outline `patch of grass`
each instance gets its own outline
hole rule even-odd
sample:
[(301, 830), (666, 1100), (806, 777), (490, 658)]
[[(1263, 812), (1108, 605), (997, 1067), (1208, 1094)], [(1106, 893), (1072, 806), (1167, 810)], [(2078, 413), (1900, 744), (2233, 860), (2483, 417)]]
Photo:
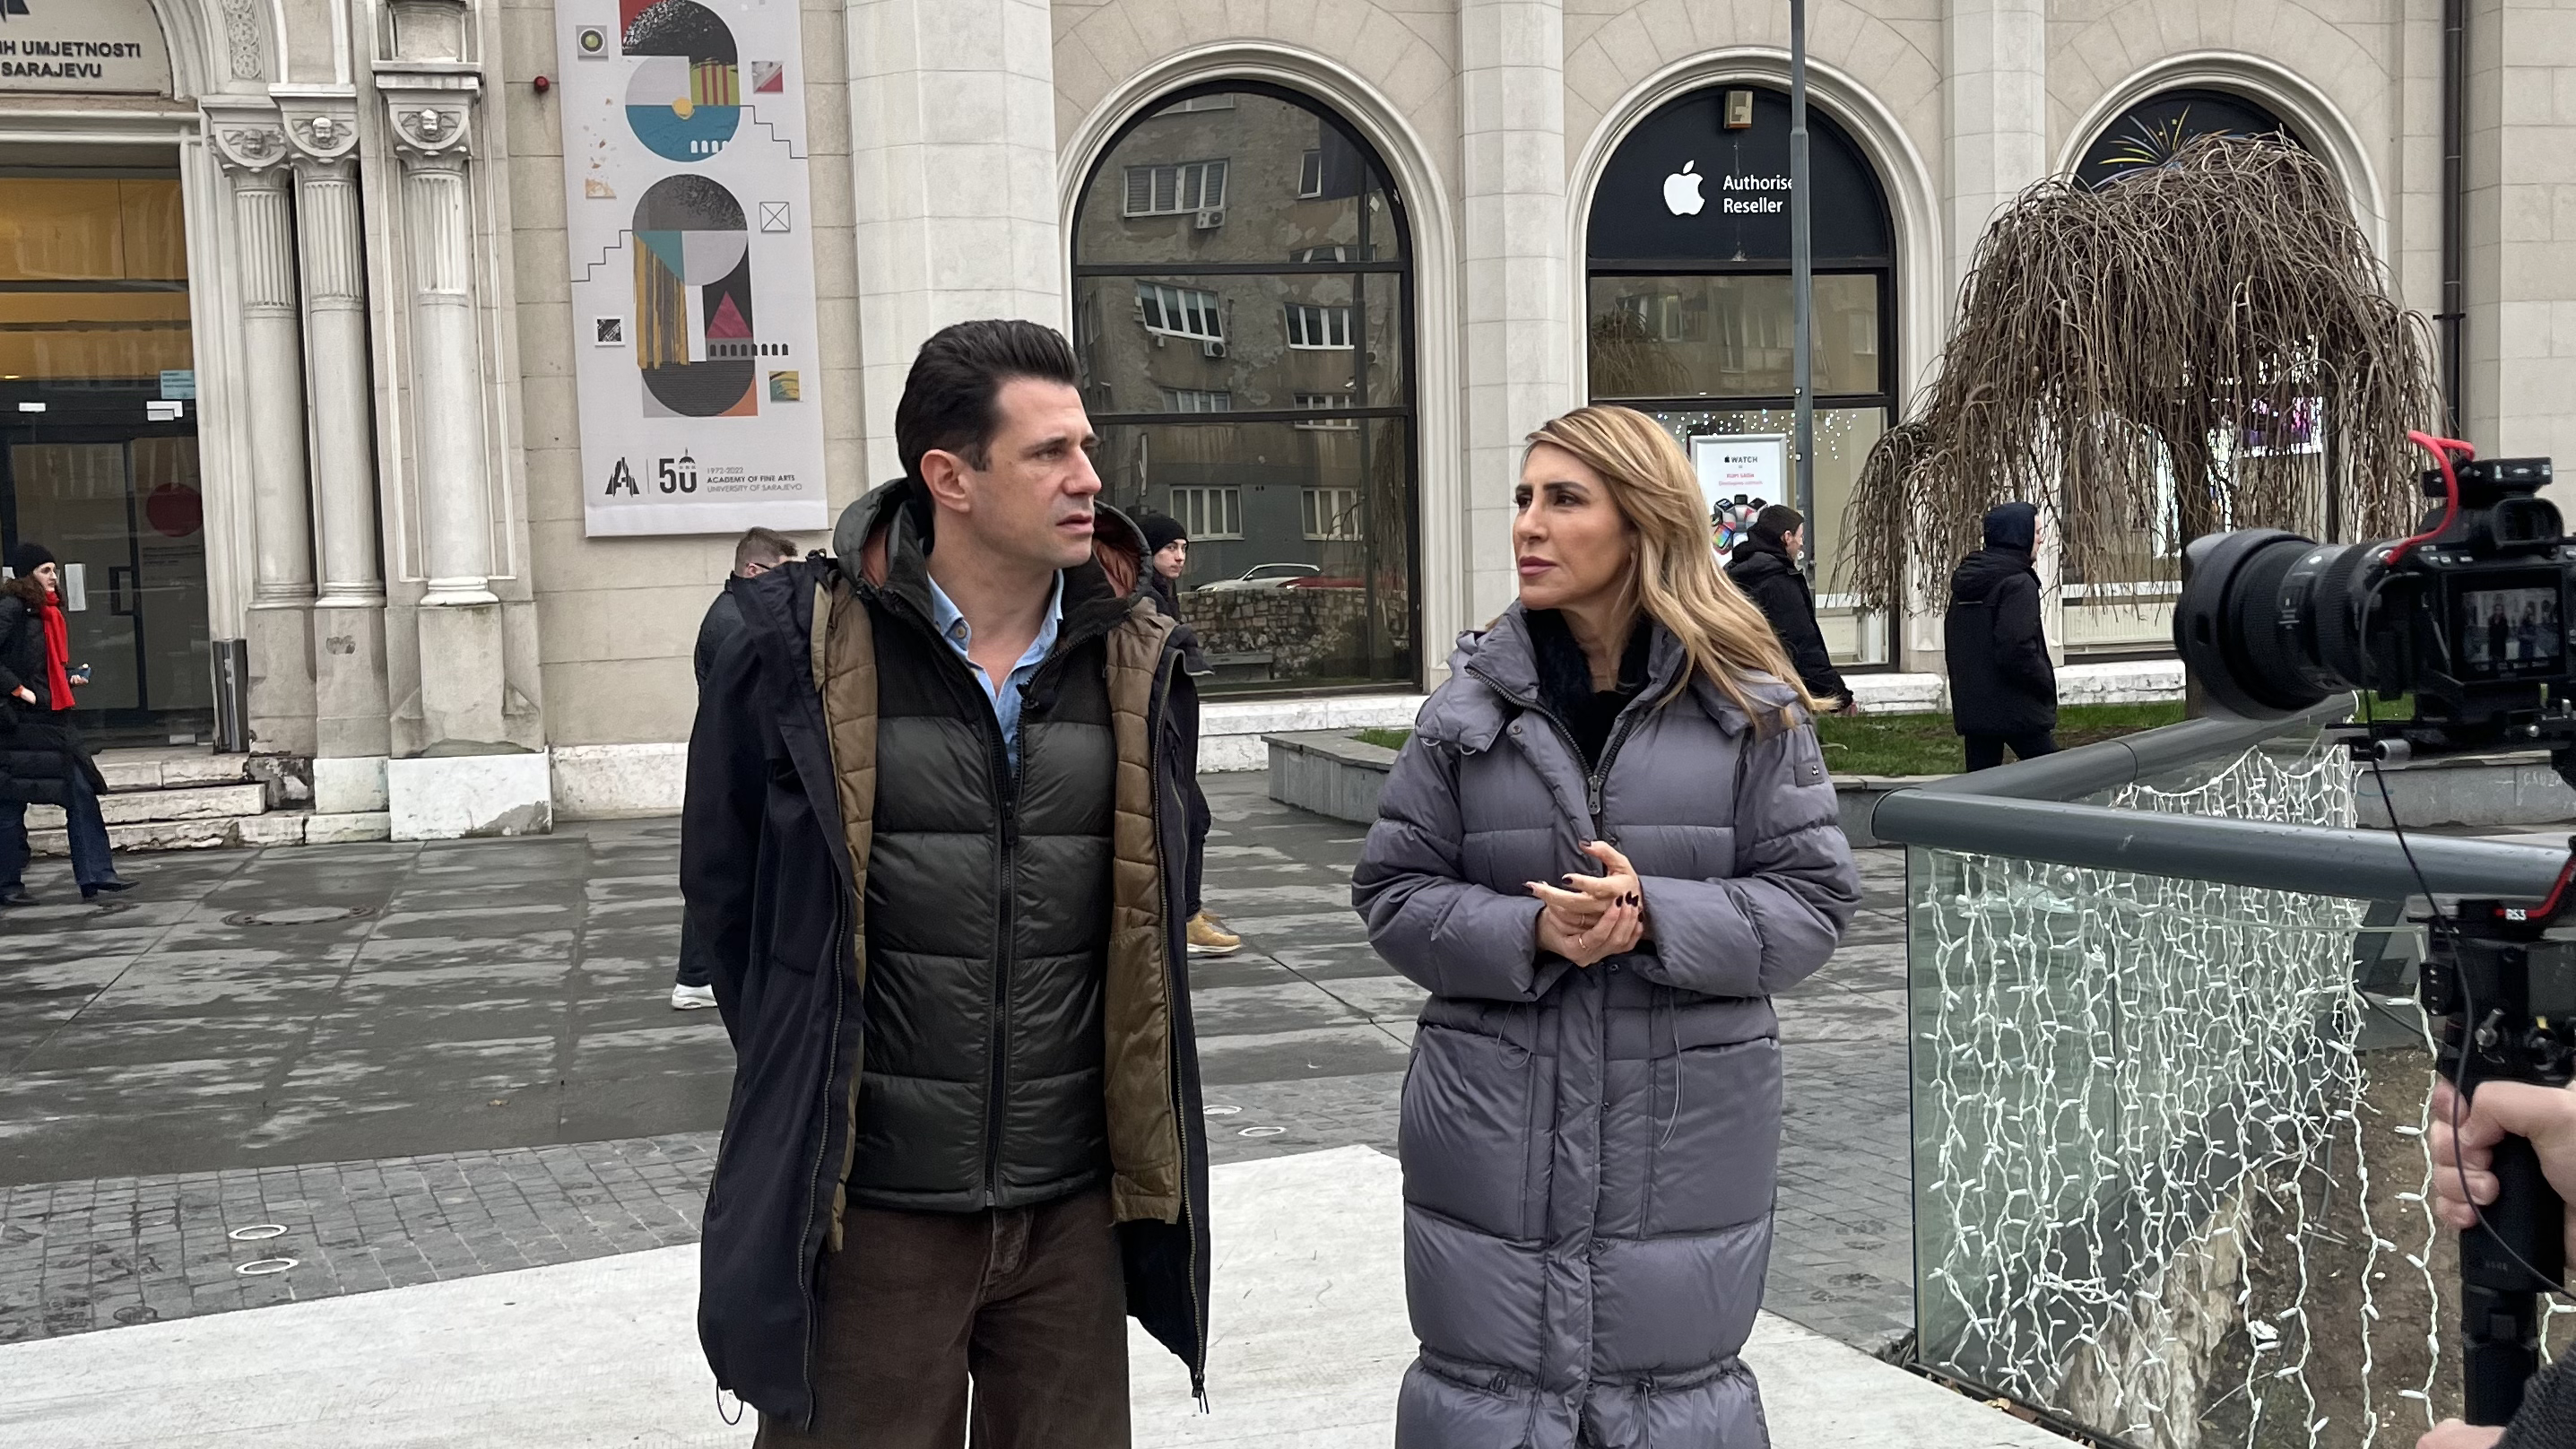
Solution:
[[(1829, 770), (1835, 774), (1920, 775), (1955, 773), (1964, 767), (1962, 742), (1947, 712), (1821, 718), (1816, 722)], [(2151, 703), (2060, 707), (2056, 740), (2064, 749), (2179, 722), (2184, 718), (2181, 700)]]
[(1388, 749), (1401, 749), (1411, 736), (1413, 730), (1390, 728), (1369, 728), (1358, 731), (1355, 737), (1361, 742)]

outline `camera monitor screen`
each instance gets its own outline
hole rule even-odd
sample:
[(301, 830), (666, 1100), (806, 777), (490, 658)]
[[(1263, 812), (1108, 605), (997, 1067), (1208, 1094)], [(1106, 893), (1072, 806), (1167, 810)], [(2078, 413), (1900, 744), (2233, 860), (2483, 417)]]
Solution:
[(2488, 588), (2465, 587), (2458, 595), (2457, 657), (2463, 662), (2462, 678), (2506, 679), (2558, 674), (2563, 666), (2564, 650), (2560, 587), (2554, 578), (2547, 582)]

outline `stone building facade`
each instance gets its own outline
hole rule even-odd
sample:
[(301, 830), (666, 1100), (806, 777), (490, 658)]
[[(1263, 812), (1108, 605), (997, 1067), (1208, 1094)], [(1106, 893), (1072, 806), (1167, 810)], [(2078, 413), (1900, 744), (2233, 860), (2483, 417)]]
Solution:
[[(1789, 20), (1781, 0), (666, 0), (735, 21), (761, 5), (797, 11), (803, 163), (816, 342), (800, 386), (820, 416), (826, 514), (896, 471), (891, 412), (914, 348), (947, 321), (1019, 314), (1063, 326), (1084, 350), (1113, 498), (1182, 513), (1203, 537), (1191, 583), (1326, 593), (1295, 608), (1209, 596), (1194, 607), (1243, 634), (1210, 715), (1228, 760), (1257, 728), (1398, 720), (1441, 673), (1441, 644), (1510, 598), (1509, 497), (1525, 432), (1586, 398), (1620, 396), (1660, 413), (1682, 438), (1766, 439), (1781, 428), (1786, 260), (1767, 239)], [(94, 724), (111, 738), (189, 738), (290, 760), (321, 814), (420, 836), (531, 827), (549, 816), (671, 809), (694, 704), (688, 656), (698, 618), (729, 567), (733, 530), (609, 536), (590, 523), (578, 377), (606, 336), (575, 306), (563, 111), (587, 26), (629, 47), (647, 0), (25, 0), (0, 21), (0, 530), (85, 555), (77, 628), (113, 687)], [(1819, 153), (1846, 170), (1819, 187), (1819, 547), (1830, 566), (1848, 468), (1921, 386), (1975, 241), (1996, 206), (2041, 177), (2208, 125), (2275, 127), (2333, 167), (2405, 303), (2438, 314), (2456, 277), (2462, 426), (2489, 452), (2576, 455), (2576, 11), (2516, 0), (1816, 0), (1809, 29)], [(2065, 582), (2053, 615), (2071, 656), (2154, 653), (2171, 550), (2148, 538), (2137, 579)], [(1835, 646), (1860, 672), (1937, 670), (1938, 621), (1828, 611)], [(2457, 102), (2464, 174), (2445, 183), (2445, 109)], [(1335, 643), (1285, 636), (1329, 619)]]

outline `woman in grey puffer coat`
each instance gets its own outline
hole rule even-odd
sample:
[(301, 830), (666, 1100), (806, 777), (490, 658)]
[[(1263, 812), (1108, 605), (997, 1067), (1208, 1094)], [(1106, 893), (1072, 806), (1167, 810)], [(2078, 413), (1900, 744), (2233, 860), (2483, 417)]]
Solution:
[(1421, 1351), (1402, 1383), (1396, 1440), (1401, 1449), (1752, 1448), (1768, 1442), (1753, 1377), (1739, 1357), (1763, 1294), (1780, 1120), (1781, 1079), (1771, 994), (1821, 967), (1858, 901), (1857, 878), (1802, 692), (1763, 616), (1716, 571), (1698, 487), (1680, 448), (1650, 419), (1624, 409), (1583, 408), (1532, 435), (1513, 532), (1522, 598), (1482, 634), (1465, 637), (1390, 776), (1353, 885), (1376, 948), (1428, 991), (1401, 1104), (1408, 1304)]

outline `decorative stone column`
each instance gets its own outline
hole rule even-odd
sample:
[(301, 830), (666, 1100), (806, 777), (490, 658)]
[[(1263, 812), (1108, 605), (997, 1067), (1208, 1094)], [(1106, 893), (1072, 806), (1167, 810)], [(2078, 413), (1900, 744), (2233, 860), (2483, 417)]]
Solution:
[(467, 0), (387, 0), (393, 53), (376, 64), (376, 89), (385, 107), (385, 137), (401, 169), (388, 231), (399, 235), (407, 293), (406, 440), (416, 543), (425, 590), (411, 611), (416, 629), (420, 748), (386, 765), (390, 829), (394, 839), (540, 833), (552, 826), (548, 757), (509, 740), (503, 606), (490, 586), (496, 572), (493, 474), (486, 417), (487, 385), (474, 261), (477, 247), (473, 131), (483, 81), (470, 58)]
[(1509, 478), (1517, 476), (1522, 438), (1529, 428), (1582, 402), (1569, 369), (1573, 355), (1565, 151), (1563, 11), (1559, 0), (1461, 0), (1462, 227), (1466, 475), (1463, 545), (1457, 552), (1466, 593), (1455, 619), (1485, 619), (1509, 603), (1517, 590), (1510, 555)]
[(458, 75), (451, 86), (384, 89), (390, 131), (402, 168), (398, 205), (409, 279), (411, 449), (426, 592), (419, 604), (420, 696), (429, 746), (472, 753), (504, 742), (501, 620), (491, 587), (491, 494), (478, 311), (471, 266), (473, 248), (469, 137), (478, 81)]
[(208, 137), (232, 184), (244, 377), (243, 412), (249, 446), (255, 537), (253, 597), (245, 621), (249, 674), (248, 708), (253, 751), (310, 757), (316, 746), (310, 610), (314, 592), (303, 389), (289, 381), (302, 375), (302, 322), (298, 299), (292, 171), (284, 127), (270, 109), (210, 109), (206, 113)]
[(317, 744), (313, 766), (315, 811), (322, 815), (377, 814), (386, 810), (385, 769), (390, 745), (385, 648), (385, 591), (381, 577), (362, 214), (355, 154), (358, 136), (353, 100), (288, 101), (284, 118), (296, 176), (317, 541), (320, 589), (313, 617)]

